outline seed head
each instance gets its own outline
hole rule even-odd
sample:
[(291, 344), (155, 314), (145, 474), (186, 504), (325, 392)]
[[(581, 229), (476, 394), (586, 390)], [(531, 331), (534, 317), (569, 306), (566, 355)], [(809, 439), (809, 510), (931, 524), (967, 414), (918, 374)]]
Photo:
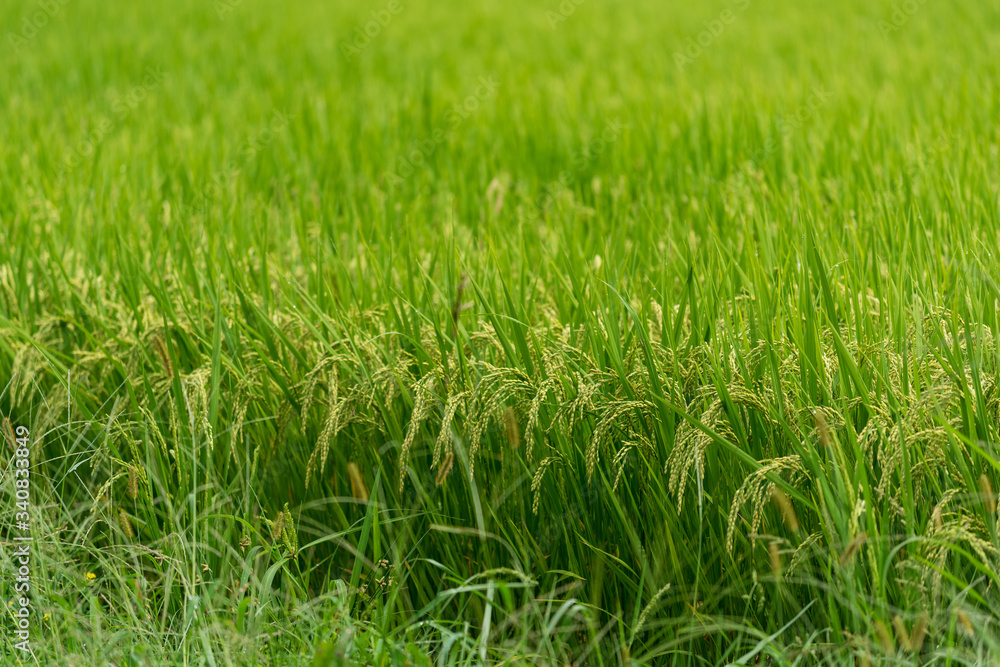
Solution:
[(136, 500), (138, 496), (138, 469), (133, 465), (129, 465), (129, 475), (127, 489), (127, 494), (132, 500)]
[(369, 500), (369, 493), (358, 465), (354, 462), (347, 463), (347, 470), (351, 485), (352, 497), (365, 501)]
[(895, 647), (892, 635), (885, 623), (880, 620), (876, 620), (874, 624), (874, 628), (879, 641), (885, 654), (891, 654), (895, 652)]
[(772, 499), (781, 512), (786, 525), (791, 532), (798, 532), (799, 528), (799, 523), (795, 512), (790, 500), (784, 492), (776, 486), (772, 490)]
[(504, 420), (507, 439), (512, 449), (518, 449), (520, 445), (520, 434), (515, 413), (512, 407), (508, 406), (505, 410), (504, 415)]
[(830, 429), (824, 415), (819, 409), (813, 412), (816, 428), (817, 436), (821, 445), (825, 447), (830, 447), (831, 441)]
[(772, 572), (775, 578), (780, 577), (782, 570), (782, 561), (779, 548), (776, 542), (769, 542), (768, 548)]
[(127, 514), (123, 509), (119, 508), (118, 520), (123, 532), (128, 539), (134, 539), (134, 532)]
[(900, 642), (904, 650), (908, 651), (912, 651), (912, 645), (909, 633), (908, 633), (904, 622), (900, 615), (897, 614), (893, 619), (893, 625)]
[(867, 541), (867, 533), (862, 531), (853, 538), (844, 550), (840, 558), (840, 564), (845, 565), (851, 562), (860, 548)]
[(918, 652), (921, 650), (929, 624), (929, 616), (926, 611), (922, 611), (915, 622), (911, 635), (911, 642), (913, 651)]
[(455, 460), (455, 456), (454, 452), (449, 452), (442, 462), (434, 483), (438, 486), (443, 485), (451, 471)]
[(282, 536), (283, 528), (284, 530), (285, 515), (283, 511), (279, 511), (274, 521), (271, 526), (271, 536), (273, 540), (277, 540)]
[(985, 473), (981, 475), (979, 480), (983, 501), (987, 511), (990, 515), (996, 513), (996, 497), (989, 477)]
[(970, 618), (967, 613), (961, 610), (956, 610), (956, 617), (966, 634), (970, 637), (975, 637), (976, 635), (974, 626)]

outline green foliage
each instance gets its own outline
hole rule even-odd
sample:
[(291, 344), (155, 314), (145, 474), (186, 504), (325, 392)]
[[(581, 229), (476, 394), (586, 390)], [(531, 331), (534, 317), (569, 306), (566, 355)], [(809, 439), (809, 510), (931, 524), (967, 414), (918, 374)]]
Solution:
[[(1000, 660), (1000, 522), (998, 518), (1000, 398), (1000, 179), (998, 8), (988, 3), (686, 3), (374, 2), (178, 1), (167, 6), (77, 1), (2, 4), (0, 22), (9, 31), (0, 82), (0, 406), (8, 445), (14, 425), (32, 432), (33, 658), (22, 656), (5, 633), (0, 654), (27, 664), (168, 664), (435, 665), (512, 664), (985, 664)], [(15, 481), (12, 462), (0, 482), (3, 600), (14, 600)]]

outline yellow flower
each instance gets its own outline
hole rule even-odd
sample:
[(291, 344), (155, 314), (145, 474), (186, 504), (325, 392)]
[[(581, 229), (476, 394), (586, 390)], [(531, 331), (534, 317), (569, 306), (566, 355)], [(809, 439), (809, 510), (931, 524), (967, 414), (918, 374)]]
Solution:
[(96, 578), (96, 574), (95, 574), (91, 572), (87, 572), (85, 576), (88, 581), (94, 581)]
[(50, 619), (50, 614), (46, 613), (44, 614), (43, 615), (43, 621), (49, 621)]

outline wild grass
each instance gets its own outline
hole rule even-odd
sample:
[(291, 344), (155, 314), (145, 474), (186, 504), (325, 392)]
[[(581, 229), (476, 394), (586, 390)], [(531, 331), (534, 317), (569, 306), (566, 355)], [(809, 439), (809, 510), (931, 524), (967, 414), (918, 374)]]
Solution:
[[(471, 4), (409, 2), (350, 60), (341, 50), (384, 4), (181, 1), (165, 7), (73, 0), (24, 41), (6, 40), (0, 82), (0, 402), (5, 442), (16, 425), (32, 432), (32, 656), (21, 655), (5, 633), (0, 653), (24, 664), (594, 664), (991, 664), (1000, 660), (1000, 520), (998, 516), (1000, 397), (1000, 179), (998, 11), (988, 3), (924, 4), (898, 15), (892, 3), (574, 3), (575, 9), (488, 0)], [(3, 600), (13, 601), (14, 462), (0, 481)], [(729, 8), (735, 17), (683, 68), (675, 56)], [(19, 1), (0, 7), (0, 25), (16, 35), (41, 6)]]

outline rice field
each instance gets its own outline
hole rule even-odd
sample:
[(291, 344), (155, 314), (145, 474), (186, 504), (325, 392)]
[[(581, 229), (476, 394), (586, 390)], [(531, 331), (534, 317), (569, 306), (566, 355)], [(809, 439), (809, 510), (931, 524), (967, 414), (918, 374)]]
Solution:
[(0, 592), (7, 610), (0, 648), (3, 665), (145, 665), (986, 665), (1000, 663), (1000, 386), (1000, 6), (975, 2), (728, 0), (704, 2), (333, 0), (181, 0), (165, 5), (85, 0), (16, 0), (0, 5), (0, 424), (7, 453), (0, 478)]

